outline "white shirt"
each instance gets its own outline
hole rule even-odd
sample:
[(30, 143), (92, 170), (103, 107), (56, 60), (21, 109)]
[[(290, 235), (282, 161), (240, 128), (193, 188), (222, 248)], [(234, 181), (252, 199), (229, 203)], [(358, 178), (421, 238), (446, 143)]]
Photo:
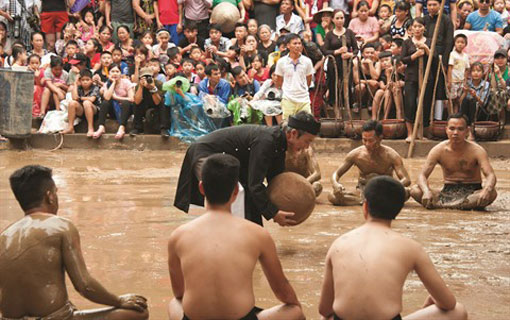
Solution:
[(285, 27), (287, 29), (292, 33), (299, 34), (300, 31), (304, 30), (304, 26), (303, 21), (299, 16), (293, 13), (292, 13), (289, 21), (286, 25), (285, 21), (284, 16), (285, 15), (281, 14), (276, 17), (276, 32), (279, 33), (280, 29)]
[(465, 52), (459, 53), (454, 49), (451, 53), (449, 57), (449, 66), (453, 66), (452, 73), (452, 82), (463, 82), (465, 77), (465, 70), (470, 68), (469, 57)]
[(275, 74), (283, 77), (282, 92), (283, 90), (283, 98), (298, 103), (310, 103), (310, 99), (308, 89), (307, 76), (313, 75), (314, 72), (312, 60), (303, 55), (299, 56), (296, 65), (292, 60), (288, 54), (277, 61)]

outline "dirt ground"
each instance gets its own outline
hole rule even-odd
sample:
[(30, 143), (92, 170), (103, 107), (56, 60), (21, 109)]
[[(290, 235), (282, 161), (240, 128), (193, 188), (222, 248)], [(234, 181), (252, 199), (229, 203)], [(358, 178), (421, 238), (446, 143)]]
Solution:
[[(167, 264), (166, 242), (173, 229), (195, 217), (178, 211), (172, 205), (183, 152), (155, 151), (63, 150), (55, 152), (37, 151), (0, 151), (0, 230), (24, 215), (10, 191), (8, 177), (15, 169), (28, 164), (40, 164), (54, 168), (54, 178), (59, 189), (60, 209), (59, 214), (72, 220), (80, 231), (85, 259), (92, 274), (109, 289), (118, 294), (130, 292), (140, 293), (149, 298), (151, 319), (167, 319), (166, 306), (172, 297)], [(439, 210), (427, 211), (411, 199), (394, 223), (394, 229), (422, 243), (443, 277), (458, 299), (466, 305), (471, 319), (506, 320), (510, 313), (510, 248), (509, 244), (510, 224), (510, 161), (492, 159), (498, 180), (497, 189), (500, 197), (484, 212), (468, 212)], [(296, 290), (308, 319), (320, 319), (317, 309), (326, 252), (335, 238), (361, 224), (363, 220), (360, 207), (334, 207), (328, 204), (324, 192), (319, 198), (315, 211), (307, 221), (296, 227), (282, 228), (270, 221), (264, 224), (275, 240), (285, 273)], [(404, 290), (404, 315), (420, 307), (428, 295), (416, 275), (410, 274)], [(277, 302), (258, 266), (253, 278), (257, 305), (266, 308)], [(319, 154), (325, 193), (331, 189), (329, 178), (345, 154)], [(68, 281), (71, 300), (80, 308), (98, 307), (78, 295)], [(414, 182), (423, 163), (423, 158), (404, 161)], [(348, 188), (354, 188), (358, 173), (353, 169), (341, 181)], [(437, 167), (432, 176), (432, 186), (441, 187), (441, 171)]]

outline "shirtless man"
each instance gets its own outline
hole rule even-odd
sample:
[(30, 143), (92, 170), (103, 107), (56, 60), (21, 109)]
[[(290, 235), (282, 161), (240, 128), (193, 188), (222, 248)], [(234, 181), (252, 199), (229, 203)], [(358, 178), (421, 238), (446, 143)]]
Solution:
[[(382, 124), (374, 120), (369, 120), (363, 125), (362, 138), (363, 145), (355, 149), (348, 153), (342, 165), (333, 173), (332, 177), (333, 193), (328, 194), (328, 199), (332, 204), (342, 206), (361, 205), (363, 188), (371, 178), (381, 175), (393, 176), (394, 171), (401, 182), (407, 188), (410, 184), (410, 180), (409, 175), (403, 164), (403, 160), (397, 152), (388, 146), (381, 145), (382, 135)], [(338, 181), (354, 164), (360, 172), (357, 188), (355, 192), (346, 192), (344, 188)]]
[[(26, 216), (11, 225), (0, 234), (0, 308), (2, 320), (28, 319), (51, 320), (91, 319), (122, 320), (139, 320), (148, 319), (147, 302), (144, 297), (132, 294), (117, 296), (109, 292), (90, 275), (85, 264), (80, 245), (80, 239), (78, 231), (71, 221), (57, 216), (58, 206), (57, 188), (52, 178), (52, 169), (40, 166), (26, 166), (14, 172), (10, 178), (11, 188)], [(102, 309), (79, 311), (68, 299), (65, 281), (66, 272), (77, 291), (84, 297), (93, 302), (110, 306)]]
[[(199, 188), (205, 197), (206, 213), (200, 217), (178, 228), (171, 234), (168, 245), (168, 262), (172, 287), (175, 298), (169, 304), (169, 320), (194, 319), (246, 319), (304, 319), (300, 304), (293, 289), (286, 278), (277, 255), (275, 245), (269, 233), (260, 226), (247, 220), (232, 216), (231, 207), (238, 193), (238, 183), (240, 167), (239, 160), (229, 154), (216, 154), (208, 157), (203, 166)], [(258, 260), (276, 297), (284, 304), (265, 310), (256, 308), (252, 282), (253, 272)]]
[(321, 174), (319, 165), (312, 148), (308, 146), (308, 148), (301, 151), (295, 153), (287, 152), (285, 160), (285, 171), (298, 173), (307, 179), (311, 183), (317, 198), (320, 195), (323, 189), (321, 182), (320, 184)]
[(325, 265), (325, 272), (319, 306), (319, 312), (326, 319), (378, 320), (401, 319), (403, 287), (407, 276), (410, 272), (415, 271), (429, 293), (423, 308), (405, 317), (404, 320), (440, 320), (451, 319), (460, 320), (467, 319), (467, 314), (463, 306), (455, 298), (438, 273), (428, 255), (419, 243), (391, 230), (391, 222), (397, 216), (404, 204), (406, 196), (405, 190), (401, 183), (388, 176), (379, 176), (369, 182), (364, 191), (363, 211), (365, 224), (339, 237), (332, 245), (327, 254)]
[[(462, 209), (466, 210), (481, 209), (492, 203), (498, 197), (495, 189), (496, 177), (488, 158), (487, 152), (479, 145), (465, 139), (468, 133), (467, 122), (462, 114), (453, 114), (448, 119), (446, 131), (448, 139), (435, 146), (429, 153), (425, 164), (418, 178), (418, 184), (412, 187), (410, 195), (427, 209), (439, 208)], [(441, 165), (443, 172), (444, 186), (441, 191), (431, 189), (428, 184), (428, 179), (437, 164)], [(483, 187), (481, 173), (485, 176), (486, 180)]]

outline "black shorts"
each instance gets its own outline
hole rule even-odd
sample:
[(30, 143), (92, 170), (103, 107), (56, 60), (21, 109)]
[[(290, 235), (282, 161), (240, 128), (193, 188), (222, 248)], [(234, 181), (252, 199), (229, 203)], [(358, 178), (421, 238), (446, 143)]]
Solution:
[(468, 196), (472, 194), (476, 191), (482, 189), (481, 183), (468, 183), (464, 184), (460, 183), (458, 184), (445, 184), (439, 195), (439, 201), (441, 204), (452, 203), (450, 202), (465, 200)]
[[(257, 314), (262, 311), (264, 310), (255, 306), (254, 306), (252, 310), (245, 316), (240, 319), (241, 320), (257, 320)], [(182, 319), (183, 320), (190, 320), (185, 314)]]
[[(398, 315), (392, 318), (391, 320), (402, 320), (401, 316), (399, 313)], [(335, 314), (334, 315), (334, 320), (343, 320)]]

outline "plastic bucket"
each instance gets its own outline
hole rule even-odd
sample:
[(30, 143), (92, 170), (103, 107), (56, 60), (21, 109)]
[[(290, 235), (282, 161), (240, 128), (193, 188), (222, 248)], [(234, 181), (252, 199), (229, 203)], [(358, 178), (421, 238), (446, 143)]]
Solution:
[(32, 124), (32, 109), (34, 86), (34, 72), (18, 71), (0, 69), (0, 135), (10, 138), (26, 138), (30, 136)]

